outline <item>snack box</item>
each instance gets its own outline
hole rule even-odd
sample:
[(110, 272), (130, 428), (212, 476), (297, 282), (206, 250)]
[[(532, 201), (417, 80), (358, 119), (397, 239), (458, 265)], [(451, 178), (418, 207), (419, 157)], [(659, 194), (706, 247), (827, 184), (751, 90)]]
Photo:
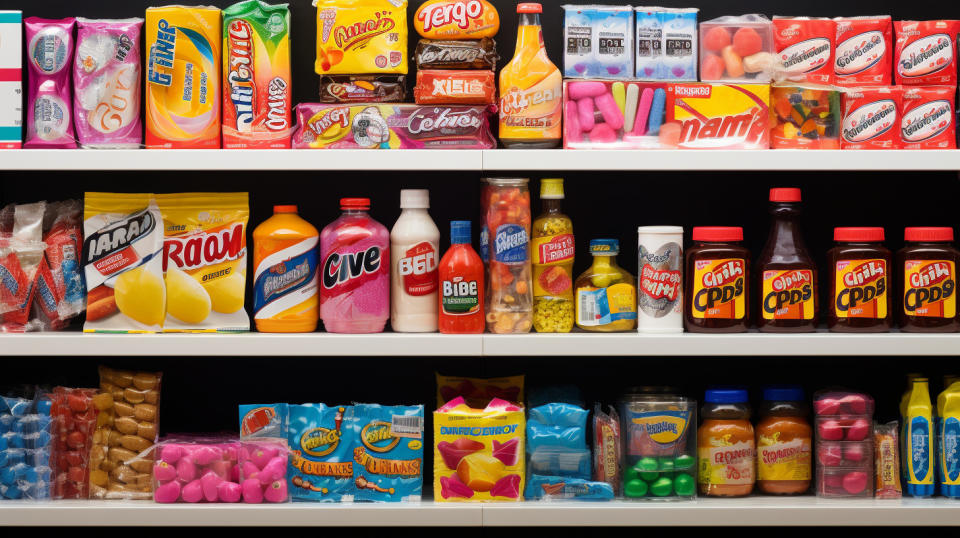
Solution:
[(662, 146), (686, 149), (770, 149), (769, 111), (770, 84), (732, 84), (678, 83), (668, 85), (666, 92), (666, 119), (658, 137)]
[(840, 127), (842, 119), (842, 92), (834, 87), (809, 85), (787, 86), (774, 85), (771, 89), (770, 116), (771, 120), (771, 147), (775, 149), (840, 149)]
[(873, 467), (871, 462), (870, 466), (862, 469), (832, 468), (821, 467), (817, 469), (817, 497), (872, 497), (874, 492), (873, 487)]
[(872, 397), (866, 394), (844, 391), (826, 390), (817, 392), (814, 396), (814, 411), (817, 416), (849, 416), (853, 415), (864, 416), (872, 416), (874, 411), (874, 401)]
[(0, 11), (0, 149), (12, 149), (21, 148), (22, 142), (22, 11)]
[(843, 117), (841, 131), (841, 149), (901, 149), (900, 116), (903, 105), (904, 88), (900, 85), (890, 87), (872, 87), (848, 88), (842, 97)]
[(635, 149), (660, 147), (659, 134), (665, 115), (667, 82), (626, 82), (599, 80), (566, 80), (564, 84), (564, 149)]
[(769, 82), (774, 61), (774, 50), (773, 29), (771, 21), (762, 15), (753, 14), (741, 16), (725, 16), (700, 23), (700, 80), (706, 82)]
[(955, 122), (956, 88), (952, 86), (913, 86), (904, 88), (902, 101), (900, 130), (903, 149), (956, 149), (956, 126)]
[(634, 12), (631, 6), (573, 5), (564, 5), (564, 77), (601, 77), (619, 79), (628, 79), (634, 76)]
[(697, 20), (699, 9), (693, 8), (635, 7), (635, 37), (636, 45), (635, 70), (636, 78), (642, 80), (697, 81), (698, 49)]

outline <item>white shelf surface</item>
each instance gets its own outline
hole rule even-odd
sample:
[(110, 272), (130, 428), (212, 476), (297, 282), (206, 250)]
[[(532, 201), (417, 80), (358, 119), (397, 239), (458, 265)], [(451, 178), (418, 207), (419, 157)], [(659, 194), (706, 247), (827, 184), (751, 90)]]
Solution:
[(32, 525), (83, 526), (378, 526), (386, 527), (409, 526), (789, 526), (917, 526), (960, 525), (960, 502), (943, 499), (863, 500), (818, 499), (814, 497), (785, 498), (751, 497), (744, 499), (702, 499), (686, 502), (634, 502), (584, 503), (564, 502), (471, 504), (467, 503), (354, 504), (291, 503), (282, 505), (212, 504), (157, 504), (147, 501), (110, 501), (0, 502), (0, 526)]
[(819, 332), (807, 334), (763, 334), (755, 332), (733, 335), (612, 333), (604, 334), (577, 332), (567, 334), (477, 335), (406, 334), (390, 333), (355, 335), (320, 333), (282, 335), (257, 333), (217, 334), (91, 334), (72, 332), (0, 335), (0, 356), (387, 356), (410, 357), (433, 356), (712, 356), (960, 356), (960, 334), (915, 334), (895, 333), (868, 335)]

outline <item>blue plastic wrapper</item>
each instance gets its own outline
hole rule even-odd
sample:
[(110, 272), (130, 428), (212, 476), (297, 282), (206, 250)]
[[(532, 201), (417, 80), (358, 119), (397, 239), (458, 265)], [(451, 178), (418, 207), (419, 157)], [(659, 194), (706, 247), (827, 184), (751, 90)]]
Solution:
[(23, 499), (36, 500), (45, 500), (50, 498), (50, 484), (52, 473), (50, 462), (52, 435), (52, 421), (50, 415), (50, 401), (45, 399), (8, 398), (3, 396), (0, 400), (0, 479), (0, 499), (15, 500)]
[(545, 425), (575, 427), (585, 429), (588, 415), (588, 411), (577, 406), (565, 403), (549, 403), (536, 407), (530, 409), (528, 421), (535, 421)]
[(322, 404), (289, 405), (288, 442), (292, 455), (288, 477), (291, 496), (295, 501), (333, 502), (352, 501), (355, 489), (353, 483), (353, 460), (354, 436), (349, 433), (354, 408), (345, 405), (329, 406)]
[(422, 493), (422, 478), (424, 409), (422, 405), (412, 406), (383, 406), (375, 404), (358, 404), (353, 407), (351, 428), (356, 439), (353, 450), (353, 476), (356, 489), (355, 500), (386, 502), (419, 501)]
[(590, 451), (586, 449), (580, 450), (560, 449), (548, 447), (544, 447), (530, 454), (528, 466), (529, 472), (544, 475), (551, 475), (587, 479), (591, 478), (592, 460)]
[(534, 422), (528, 422), (526, 427), (527, 441), (527, 452), (532, 454), (543, 448), (561, 448), (571, 450), (582, 450), (586, 448), (585, 427), (571, 427), (549, 426)]
[(555, 499), (560, 500), (607, 501), (614, 499), (614, 492), (612, 486), (605, 482), (596, 482), (574, 478), (555, 476), (548, 476), (533, 474), (529, 479), (525, 493), (525, 499), (530, 500)]

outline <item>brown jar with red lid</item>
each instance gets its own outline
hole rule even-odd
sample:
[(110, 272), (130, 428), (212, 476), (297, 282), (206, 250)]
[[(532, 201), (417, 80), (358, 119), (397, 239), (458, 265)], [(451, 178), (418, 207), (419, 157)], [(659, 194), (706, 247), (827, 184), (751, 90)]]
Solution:
[(693, 246), (687, 250), (685, 259), (686, 291), (685, 295), (687, 303), (684, 308), (686, 330), (690, 332), (732, 333), (746, 331), (749, 323), (749, 283), (750, 251), (742, 246), (743, 232), (742, 227), (695, 227), (692, 232)]
[(960, 328), (957, 304), (957, 267), (960, 262), (960, 252), (951, 245), (954, 238), (953, 229), (949, 227), (907, 227), (904, 236), (906, 244), (896, 255), (896, 269), (902, 273), (898, 276), (899, 320), (903, 332), (957, 332)]
[(893, 306), (890, 275), (892, 264), (892, 253), (881, 244), (885, 239), (883, 227), (839, 227), (834, 230), (835, 246), (827, 252), (829, 272), (830, 300), (827, 319), (828, 328), (833, 332), (887, 332), (891, 329)]

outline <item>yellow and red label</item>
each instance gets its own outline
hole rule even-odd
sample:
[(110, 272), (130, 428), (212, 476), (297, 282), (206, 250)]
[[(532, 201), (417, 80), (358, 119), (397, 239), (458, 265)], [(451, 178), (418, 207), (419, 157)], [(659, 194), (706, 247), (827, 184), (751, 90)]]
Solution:
[(815, 312), (813, 271), (806, 269), (789, 269), (787, 270), (772, 270), (764, 271), (762, 277), (762, 313), (763, 319), (774, 320), (790, 319), (795, 320), (812, 320)]
[(769, 84), (729, 84), (682, 83), (668, 85), (666, 100), (666, 123), (677, 123), (680, 128), (674, 140), (661, 134), (661, 140), (669, 145), (685, 149), (768, 149), (770, 145), (769, 113), (770, 89)]
[(780, 439), (780, 432), (774, 432), (772, 436), (758, 436), (757, 457), (757, 480), (811, 480), (811, 439), (807, 437), (796, 437), (788, 441)]
[(533, 293), (535, 297), (554, 297), (572, 300), (573, 296), (572, 264), (575, 252), (574, 235), (569, 233), (532, 238), (532, 261), (534, 270)]
[(888, 269), (885, 259), (868, 259), (866, 260), (843, 260), (836, 263), (834, 295), (833, 299), (837, 318), (861, 318), (882, 319), (886, 317), (888, 310), (887, 291), (889, 287), (888, 278)]
[(743, 319), (746, 311), (746, 265), (744, 259), (719, 259), (717, 260), (697, 260), (694, 266), (692, 304), (692, 314), (694, 318), (731, 319)]
[(955, 262), (948, 260), (906, 260), (904, 267), (904, 310), (906, 315), (912, 316), (946, 318), (956, 317), (956, 273)]

